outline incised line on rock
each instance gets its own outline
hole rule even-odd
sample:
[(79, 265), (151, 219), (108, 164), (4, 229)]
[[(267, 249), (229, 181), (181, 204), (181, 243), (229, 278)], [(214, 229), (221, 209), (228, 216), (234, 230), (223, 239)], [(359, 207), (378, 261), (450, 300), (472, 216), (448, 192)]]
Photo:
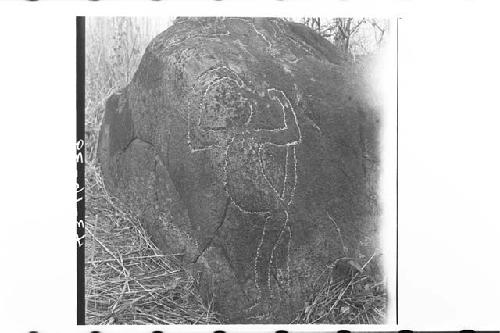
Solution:
[[(272, 291), (270, 278), (272, 265), (275, 258), (275, 252), (285, 232), (289, 234), (288, 241), (286, 245), (286, 270), (289, 278), (289, 254), (292, 237), (291, 227), (289, 223), (289, 208), (293, 201), (298, 180), (296, 148), (302, 141), (302, 136), (296, 113), (290, 101), (282, 91), (274, 88), (268, 88), (266, 92), (269, 99), (280, 104), (283, 115), (283, 127), (272, 129), (251, 128), (250, 124), (254, 115), (253, 103), (240, 93), (238, 93), (239, 100), (249, 107), (250, 112), (243, 124), (229, 128), (224, 126), (210, 127), (203, 127), (203, 111), (211, 111), (204, 109), (204, 102), (209, 91), (213, 88), (224, 83), (233, 84), (238, 90), (253, 94), (257, 97), (257, 92), (247, 86), (237, 73), (226, 66), (219, 66), (203, 72), (198, 78), (198, 84), (201, 91), (200, 103), (195, 105), (194, 115), (188, 112), (187, 144), (192, 153), (214, 150), (218, 151), (223, 161), (222, 180), (229, 201), (244, 214), (256, 214), (266, 217), (254, 260), (254, 283), (261, 297), (272, 296)], [(252, 152), (258, 159), (259, 170), (265, 182), (264, 186), (271, 190), (273, 204), (268, 205), (276, 208), (261, 207), (253, 210), (245, 208), (235, 199), (233, 191), (228, 184), (228, 166), (231, 162), (230, 148), (241, 142), (248, 142)], [(281, 147), (286, 150), (286, 155), (282, 191), (278, 191), (266, 174), (263, 160), (264, 150), (267, 145)], [(216, 142), (206, 145), (194, 146), (192, 130), (214, 133), (220, 136), (212, 139)], [(279, 233), (276, 240), (266, 238), (268, 230), (274, 227), (278, 227)], [(293, 160), (293, 171), (290, 170), (290, 156)], [(290, 172), (294, 173), (292, 183), (289, 179)], [(216, 231), (220, 228), (224, 221), (223, 217)], [(286, 134), (291, 133), (292, 139), (287, 139)], [(284, 221), (280, 221), (279, 215), (284, 215)], [(203, 251), (210, 246), (210, 241)], [(197, 89), (193, 88), (194, 96)], [(208, 77), (208, 82), (202, 81)], [(263, 258), (267, 258), (263, 263)], [(266, 280), (265, 284), (261, 280)]]

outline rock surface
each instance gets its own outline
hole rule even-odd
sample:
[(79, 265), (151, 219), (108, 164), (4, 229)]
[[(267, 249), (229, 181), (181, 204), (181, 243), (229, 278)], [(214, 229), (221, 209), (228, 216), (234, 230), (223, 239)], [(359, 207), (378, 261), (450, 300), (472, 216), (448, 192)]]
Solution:
[(339, 257), (346, 256), (359, 259), (370, 255), (376, 245), (379, 115), (363, 101), (361, 85), (356, 82), (354, 72), (332, 45), (304, 26), (276, 19), (224, 18), (182, 18), (151, 42), (133, 79), (127, 87), (108, 99), (100, 135), (98, 153), (107, 189), (132, 207), (136, 211), (153, 240), (163, 251), (176, 254), (199, 278), (202, 292), (228, 322), (237, 323), (263, 322), (286, 323), (304, 303), (304, 299), (325, 267)]

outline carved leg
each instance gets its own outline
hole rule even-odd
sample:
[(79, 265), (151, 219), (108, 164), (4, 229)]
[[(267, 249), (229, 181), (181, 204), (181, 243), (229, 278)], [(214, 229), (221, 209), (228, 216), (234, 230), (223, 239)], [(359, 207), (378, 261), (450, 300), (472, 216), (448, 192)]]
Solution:
[(271, 270), (274, 252), (284, 232), (286, 232), (287, 220), (287, 212), (283, 210), (276, 210), (267, 217), (263, 229), (262, 237), (258, 246), (255, 261), (255, 283), (260, 295), (261, 302), (269, 302), (272, 296), (271, 287)]
[(287, 149), (285, 175), (284, 181), (283, 192), (282, 200), (285, 205), (288, 206), (293, 202), (293, 198), (295, 193), (295, 189), (297, 184), (297, 165), (296, 150), (295, 146), (288, 146)]

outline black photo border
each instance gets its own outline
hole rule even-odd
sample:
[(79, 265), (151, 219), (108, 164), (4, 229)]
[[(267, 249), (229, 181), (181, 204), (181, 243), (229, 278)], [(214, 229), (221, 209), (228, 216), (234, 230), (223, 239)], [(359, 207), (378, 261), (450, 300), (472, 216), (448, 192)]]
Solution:
[(76, 19), (76, 103), (77, 117), (76, 131), (77, 167), (77, 325), (85, 325), (85, 228), (85, 146), (85, 56), (85, 17), (78, 16)]

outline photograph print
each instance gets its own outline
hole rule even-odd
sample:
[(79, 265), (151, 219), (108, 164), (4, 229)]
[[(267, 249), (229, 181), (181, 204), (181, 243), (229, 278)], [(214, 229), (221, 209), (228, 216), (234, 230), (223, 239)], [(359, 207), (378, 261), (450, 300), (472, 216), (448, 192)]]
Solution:
[(283, 17), (85, 17), (79, 32), (84, 37), (85, 85), (85, 180), (84, 259), (77, 263), (83, 268), (84, 312), (85, 324), (383, 324), (394, 323), (395, 301), (395, 271), (396, 243), (395, 186), (386, 192), (384, 183), (396, 183), (395, 159), (384, 158), (396, 145), (396, 136), (386, 140), (388, 131), (395, 131), (386, 120), (396, 115), (387, 105), (387, 96), (395, 96), (396, 84), (383, 92), (383, 76), (396, 67), (396, 62), (385, 61), (396, 26), (392, 20), (379, 18)]

